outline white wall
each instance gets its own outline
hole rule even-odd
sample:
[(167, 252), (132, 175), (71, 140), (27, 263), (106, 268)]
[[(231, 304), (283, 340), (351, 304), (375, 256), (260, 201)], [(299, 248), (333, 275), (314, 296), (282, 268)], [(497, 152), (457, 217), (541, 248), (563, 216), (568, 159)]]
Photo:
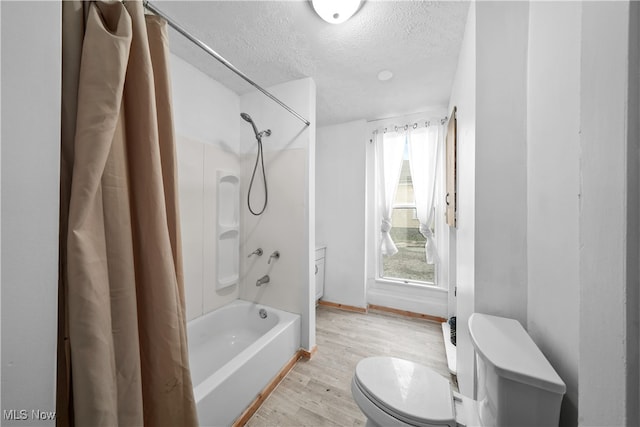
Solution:
[[(629, 273), (629, 269), (637, 269), (637, 257), (631, 265), (627, 264), (627, 232), (628, 220), (637, 223), (638, 208), (628, 211), (629, 192), (637, 189), (637, 180), (629, 178), (637, 175), (637, 171), (628, 171), (628, 109), (629, 79), (638, 79), (637, 74), (629, 77), (629, 51), (639, 46), (629, 47), (630, 6), (628, 2), (584, 2), (582, 9), (582, 37), (580, 90), (581, 132), (580, 152), (581, 194), (579, 242), (580, 308), (579, 423), (586, 425), (625, 425), (629, 420), (627, 411), (638, 408), (638, 394), (627, 389), (627, 378), (638, 378), (637, 361), (628, 360), (627, 346), (631, 337), (637, 349), (638, 324), (628, 323), (627, 310), (637, 310), (637, 294), (627, 289), (628, 276), (637, 277), (637, 271)], [(636, 294), (636, 300), (628, 300), (628, 296)], [(638, 22), (633, 20), (636, 30)]]
[[(458, 380), (462, 393), (473, 395), (473, 350), (467, 330), (468, 317), (473, 311), (515, 318), (526, 326), (527, 316), (527, 291), (526, 222), (527, 214), (526, 123), (527, 55), (529, 4), (525, 2), (481, 2), (475, 4), (475, 53), (472, 48), (462, 52), (454, 94), (452, 104), (473, 102), (468, 91), (475, 89), (475, 110), (468, 108), (459, 116), (464, 123), (461, 134), (470, 132), (469, 125), (474, 124), (475, 138), (462, 138), (458, 146), (458, 223), (456, 248), (457, 314), (457, 324), (461, 325), (457, 336)], [(470, 83), (470, 67), (475, 57), (475, 83)]]
[(527, 302), (526, 215), (526, 97), (528, 14), (529, 3), (525, 2), (490, 2), (481, 2), (476, 5), (476, 82), (475, 207), (475, 297), (476, 311), (511, 317), (526, 325)]
[(216, 232), (218, 205), (216, 176), (218, 169), (240, 175), (239, 148), (240, 120), (240, 100), (236, 94), (175, 55), (171, 55), (171, 71), (173, 102), (178, 161), (179, 189), (187, 319), (190, 320), (226, 304), (239, 297), (239, 283), (217, 291), (216, 282), (218, 277)]
[(449, 111), (457, 106), (457, 192), (458, 196), (457, 219), (457, 228), (450, 230), (450, 265), (452, 265), (450, 276), (450, 297), (454, 294), (453, 289), (457, 287), (457, 308), (450, 310), (457, 313), (457, 369), (459, 385), (462, 392), (470, 396), (472, 395), (473, 361), (473, 349), (468, 337), (467, 320), (475, 309), (475, 290), (474, 286), (475, 264), (475, 142), (476, 104), (476, 3), (471, 3), (469, 10), (457, 68), (452, 88)]
[(2, 421), (2, 425), (54, 425), (53, 421), (39, 421), (31, 417), (31, 410), (55, 411), (55, 393), (57, 310), (60, 117), (61, 53), (61, 7), (59, 2), (2, 2), (2, 83), (2, 179), (2, 237), (2, 373), (2, 410), (28, 410), (28, 419), (24, 421)]
[(580, 69), (581, 2), (531, 2), (530, 7), (528, 59), (527, 128), (527, 193), (528, 317), (526, 326), (529, 333), (567, 385), (567, 394), (563, 402), (561, 424), (566, 425), (576, 424), (578, 411), (579, 319), (579, 226), (578, 222), (580, 189), (579, 159), (580, 155)]
[[(637, 261), (640, 257), (640, 189), (640, 77), (640, 49), (640, 2), (630, 2), (630, 23), (628, 48), (629, 54), (629, 66), (628, 70), (629, 82), (629, 102), (627, 120), (628, 131), (627, 166), (628, 179), (627, 186), (628, 191), (627, 208), (627, 299), (628, 303), (627, 314), (627, 325), (638, 325), (640, 321), (640, 305), (633, 309), (633, 301), (640, 303), (640, 265)], [(640, 402), (640, 332), (632, 326), (627, 329), (627, 361), (628, 365), (627, 386), (629, 397), (629, 402)], [(640, 405), (627, 405), (627, 424), (632, 425), (640, 425)]]
[[(240, 133), (240, 146), (242, 174), (241, 187), (241, 240), (240, 251), (242, 282), (240, 294), (243, 299), (271, 306), (301, 315), (301, 346), (311, 350), (315, 344), (315, 283), (314, 279), (315, 227), (315, 84), (311, 78), (288, 82), (267, 89), (312, 123), (309, 127), (259, 92), (254, 92), (241, 96), (241, 111), (250, 114), (260, 131), (269, 128), (272, 132), (271, 136), (263, 137), (264, 157), (268, 187), (268, 206), (261, 216), (252, 216), (246, 206), (247, 192), (257, 152), (257, 144), (251, 125), (243, 121)], [(252, 192), (252, 204), (257, 211), (262, 205), (263, 189), (261, 175), (258, 169)], [(270, 283), (257, 288), (256, 280), (266, 274), (270, 276)], [(264, 256), (247, 258), (248, 254), (261, 247), (264, 252)], [(280, 258), (268, 265), (269, 256), (276, 250), (280, 252)]]
[(318, 243), (327, 246), (325, 262), (325, 284), (323, 300), (364, 308), (366, 307), (365, 242), (366, 182), (366, 148), (368, 143), (365, 119), (342, 124), (318, 128), (316, 151), (316, 239)]
[[(2, 154), (1, 146), (2, 134), (2, 103), (0, 102), (0, 193), (1, 195), (2, 181)], [(2, 231), (2, 223), (1, 219), (2, 205), (2, 201), (0, 196), (0, 298), (2, 293), (1, 288), (2, 267), (1, 269), (2, 261), (1, 251), (2, 245), (1, 241)], [(2, 68), (0, 65), (0, 100), (2, 99)], [(2, 305), (0, 301), (0, 332), (2, 329)], [(2, 354), (0, 350), (0, 377), (1, 379), (1, 370), (3, 369), (2, 360)], [(0, 386), (0, 411), (3, 407), (2, 403), (2, 399), (1, 384)], [(2, 6), (0, 2), (0, 24), (2, 21)], [(2, 31), (0, 31), (0, 51), (2, 44)], [(0, 342), (0, 349), (2, 346)], [(0, 63), (1, 65), (1, 57), (0, 59)]]
[[(459, 209), (457, 239), (458, 380), (463, 394), (473, 393), (473, 368), (465, 315), (472, 310), (514, 317), (521, 321), (568, 386), (561, 414), (561, 425), (636, 425), (638, 421), (638, 228), (638, 97), (638, 5), (627, 2), (535, 3), (482, 2), (476, 4), (476, 60), (462, 51), (451, 103), (459, 105), (472, 96), (459, 90), (465, 81), (459, 74), (468, 74), (476, 63), (476, 145), (466, 148), (462, 140), (459, 146)], [(506, 219), (500, 211), (505, 203), (522, 205), (526, 209), (509, 209)], [(512, 271), (514, 264), (526, 274), (524, 278)], [(498, 245), (485, 242), (495, 234)], [(501, 174), (504, 182), (498, 182), (495, 170)], [(460, 110), (459, 128), (464, 117)], [(500, 193), (501, 201), (490, 190)]]

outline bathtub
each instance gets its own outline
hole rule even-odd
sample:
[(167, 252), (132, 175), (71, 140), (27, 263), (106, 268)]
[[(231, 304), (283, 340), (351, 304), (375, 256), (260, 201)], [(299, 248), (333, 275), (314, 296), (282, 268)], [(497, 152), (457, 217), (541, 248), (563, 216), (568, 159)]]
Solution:
[[(300, 347), (300, 316), (273, 308), (240, 300), (235, 301), (203, 316), (190, 321), (187, 326), (190, 367), (200, 426), (227, 426), (232, 424), (256, 398), (259, 394), (297, 352)], [(260, 309), (265, 309), (267, 316), (263, 319), (260, 315)]]

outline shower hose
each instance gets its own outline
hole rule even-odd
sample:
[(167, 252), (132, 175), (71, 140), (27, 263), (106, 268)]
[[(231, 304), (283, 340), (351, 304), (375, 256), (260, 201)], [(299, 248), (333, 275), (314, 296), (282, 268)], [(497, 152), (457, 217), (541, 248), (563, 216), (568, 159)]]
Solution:
[[(258, 150), (255, 163), (252, 174), (249, 186), (247, 198), (247, 202), (248, 208), (251, 214), (257, 216), (262, 214), (266, 208), (268, 200), (268, 194), (266, 177), (264, 163), (263, 151), (261, 137), (257, 138), (258, 146)], [(263, 177), (264, 189), (264, 203), (262, 207), (259, 211), (254, 211), (252, 207), (250, 198), (255, 177), (258, 166), (258, 163), (260, 163)]]

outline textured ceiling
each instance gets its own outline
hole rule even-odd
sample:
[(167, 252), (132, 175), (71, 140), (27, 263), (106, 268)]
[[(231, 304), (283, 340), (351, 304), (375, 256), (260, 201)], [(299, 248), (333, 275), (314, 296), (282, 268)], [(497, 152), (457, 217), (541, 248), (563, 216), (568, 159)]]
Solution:
[[(359, 11), (348, 22), (338, 25), (327, 24), (316, 15), (309, 1), (158, 1), (155, 5), (263, 87), (311, 76), (317, 84), (317, 125), (326, 125), (362, 119), (369, 120), (423, 111), (447, 105), (465, 25), (468, 6), (467, 1), (368, 1), (363, 3)], [(173, 52), (237, 93), (246, 93), (254, 88), (172, 30), (170, 45)], [(395, 74), (391, 80), (382, 82), (377, 79), (378, 73), (386, 68)]]

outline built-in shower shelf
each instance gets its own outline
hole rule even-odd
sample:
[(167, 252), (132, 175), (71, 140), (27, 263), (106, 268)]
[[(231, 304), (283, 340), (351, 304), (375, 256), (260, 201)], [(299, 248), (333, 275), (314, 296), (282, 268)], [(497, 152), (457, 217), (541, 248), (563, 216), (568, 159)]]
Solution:
[(217, 204), (218, 224), (222, 226), (237, 226), (239, 223), (239, 178), (235, 175), (229, 172), (218, 170), (217, 173)]
[(239, 230), (237, 226), (226, 226), (220, 225), (219, 228), (219, 238), (221, 239), (225, 239), (233, 238), (237, 236), (239, 232)]
[(218, 170), (217, 176), (217, 272), (216, 289), (222, 289), (237, 284), (239, 279), (239, 192), (240, 192), (238, 176), (230, 172)]
[(218, 279), (218, 284), (217, 288), (219, 289), (234, 285), (238, 282), (239, 276), (240, 275), (233, 275), (231, 276)]
[(447, 322), (442, 322), (442, 329), (447, 359), (448, 368), (451, 374), (457, 375), (456, 366), (456, 348), (451, 341), (450, 326)]

